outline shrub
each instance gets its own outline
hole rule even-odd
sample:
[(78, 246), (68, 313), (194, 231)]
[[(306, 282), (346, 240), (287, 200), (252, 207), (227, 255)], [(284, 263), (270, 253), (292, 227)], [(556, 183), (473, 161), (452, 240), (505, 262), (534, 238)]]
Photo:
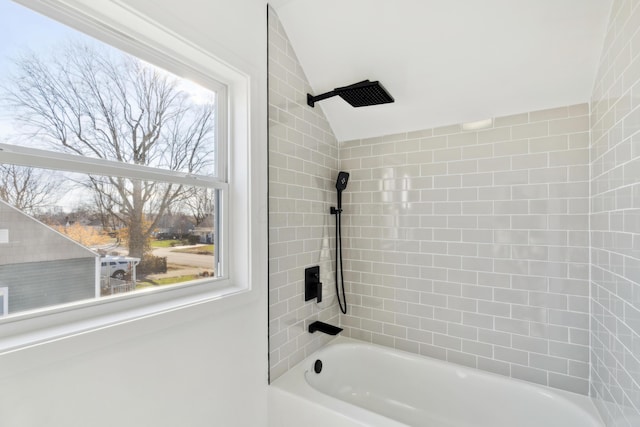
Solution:
[(194, 245), (200, 243), (200, 237), (196, 235), (189, 235), (187, 238), (188, 242), (190, 245)]
[(159, 257), (151, 255), (145, 255), (137, 266), (136, 269), (137, 274), (142, 275), (158, 273), (167, 273), (167, 257)]

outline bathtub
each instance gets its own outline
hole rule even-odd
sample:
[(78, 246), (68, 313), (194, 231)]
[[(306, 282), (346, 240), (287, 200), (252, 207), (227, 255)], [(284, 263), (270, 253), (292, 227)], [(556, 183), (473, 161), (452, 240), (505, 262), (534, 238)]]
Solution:
[(343, 337), (339, 337), (273, 382), (269, 390), (269, 427), (351, 427), (356, 426), (407, 427), (604, 427), (596, 410), (588, 397), (532, 384), (498, 375)]

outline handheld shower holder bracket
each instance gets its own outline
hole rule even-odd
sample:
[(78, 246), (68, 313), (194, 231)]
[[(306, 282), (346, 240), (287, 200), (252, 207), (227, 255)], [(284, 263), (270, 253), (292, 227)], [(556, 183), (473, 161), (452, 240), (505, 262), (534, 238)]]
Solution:
[(336, 215), (342, 212), (342, 209), (337, 209), (337, 208), (332, 206), (331, 208), (330, 206), (330, 214), (335, 215)]

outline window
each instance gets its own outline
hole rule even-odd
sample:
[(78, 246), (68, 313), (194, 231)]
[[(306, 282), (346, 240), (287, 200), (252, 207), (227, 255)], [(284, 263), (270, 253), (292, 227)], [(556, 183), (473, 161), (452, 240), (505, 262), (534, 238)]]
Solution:
[[(1, 37), (0, 46), (0, 231), (0, 303), (5, 304), (0, 315), (13, 314), (84, 301), (92, 301), (171, 287), (210, 285), (228, 277), (227, 237), (229, 224), (229, 196), (226, 117), (227, 88), (187, 65), (179, 64), (156, 53), (148, 56), (198, 78), (201, 86), (95, 40), (9, 2), (0, 2)], [(39, 28), (25, 40), (25, 27)]]

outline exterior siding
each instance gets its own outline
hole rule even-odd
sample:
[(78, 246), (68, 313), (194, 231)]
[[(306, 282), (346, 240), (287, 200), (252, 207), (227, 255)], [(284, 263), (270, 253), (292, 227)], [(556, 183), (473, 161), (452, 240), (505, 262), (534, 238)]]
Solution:
[(0, 229), (4, 231), (6, 239), (0, 244), (0, 288), (8, 287), (8, 310), (9, 314), (87, 299), (96, 297), (95, 272), (97, 254), (0, 200)]
[(80, 258), (74, 259), (55, 261), (6, 265), (0, 265), (0, 287), (8, 287), (9, 314), (27, 310), (35, 309), (82, 300), (94, 298), (96, 293), (95, 284), (95, 258)]

